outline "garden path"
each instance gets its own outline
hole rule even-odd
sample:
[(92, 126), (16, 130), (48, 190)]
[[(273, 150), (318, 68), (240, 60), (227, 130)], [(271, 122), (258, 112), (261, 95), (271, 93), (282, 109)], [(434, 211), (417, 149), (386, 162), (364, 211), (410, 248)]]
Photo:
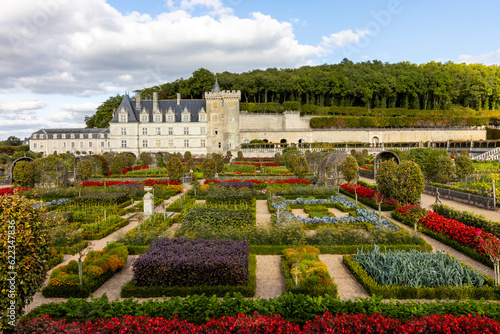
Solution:
[(281, 259), (280, 255), (257, 255), (256, 286), (256, 293), (255, 298), (259, 297), (262, 298), (267, 299), (279, 296), (285, 289), (285, 283), (281, 268)]
[[(111, 296), (119, 296), (121, 287), (124, 283), (132, 278), (131, 264), (135, 257), (129, 256), (127, 263), (126, 268), (109, 280), (95, 292), (94, 296), (100, 295), (106, 293), (112, 301)], [(101, 250), (105, 247), (107, 243), (115, 241), (137, 226), (139, 222), (138, 218), (143, 216), (135, 214), (131, 219), (129, 224), (107, 236), (99, 240), (95, 240), (91, 241), (91, 246), (93, 250)], [(46, 298), (42, 296), (41, 292), (37, 292), (34, 297), (32, 302), (24, 308), (26, 313), (37, 307), (45, 303), (65, 301), (67, 299), (61, 298)], [(171, 197), (163, 203), (165, 208), (192, 188), (190, 184), (183, 184), (184, 192)], [(78, 260), (78, 254), (76, 255), (65, 255), (64, 260), (59, 266), (68, 264), (72, 260)], [(48, 271), (47, 277), (42, 286), (43, 287), (47, 285), (49, 280), (50, 274), (54, 268)], [(85, 255), (88, 248), (83, 251)], [(124, 218), (130, 216), (128, 213)], [(126, 280), (121, 284), (121, 280)], [(128, 270), (127, 267), (131, 267)]]
[(292, 209), (292, 213), (297, 217), (297, 216), (301, 216), (301, 218), (309, 218), (309, 214), (308, 214), (303, 210), (305, 209)]
[(329, 212), (333, 213), (335, 217), (342, 217), (347, 216), (350, 214), (347, 212), (343, 212), (336, 208), (328, 208)]
[(329, 274), (332, 278), (334, 283), (338, 285), (338, 295), (341, 300), (347, 300), (357, 298), (366, 298), (370, 296), (352, 274), (349, 270), (343, 263), (343, 255), (327, 254), (320, 254), (319, 259), (327, 266)]
[(256, 223), (257, 227), (263, 227), (267, 228), (271, 227), (272, 223), (271, 218), (271, 214), (268, 207), (267, 200), (257, 200), (256, 203)]

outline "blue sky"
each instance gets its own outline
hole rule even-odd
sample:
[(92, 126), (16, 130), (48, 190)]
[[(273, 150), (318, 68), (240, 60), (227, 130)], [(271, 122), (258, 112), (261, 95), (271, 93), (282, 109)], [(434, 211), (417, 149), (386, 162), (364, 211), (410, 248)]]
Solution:
[(0, 140), (12, 135), (24, 137), (41, 128), (84, 126), (84, 116), (93, 114), (96, 107), (110, 96), (189, 76), (197, 69), (203, 67), (215, 72), (229, 71), (241, 72), (270, 67), (285, 68), (328, 63), (337, 63), (345, 57), (356, 62), (371, 60), (422, 63), (431, 61), (500, 64), (500, 22), (497, 18), (500, 6), (497, 1), (468, 1), (362, 0), (304, 1), (194, 0), (21, 0), (7, 5), (0, 14), (0, 78)]

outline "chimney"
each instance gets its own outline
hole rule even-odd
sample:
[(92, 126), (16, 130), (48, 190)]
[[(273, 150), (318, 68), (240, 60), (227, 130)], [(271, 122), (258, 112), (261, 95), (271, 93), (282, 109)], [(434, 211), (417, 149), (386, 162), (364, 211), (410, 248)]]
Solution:
[(177, 93), (177, 105), (180, 105), (181, 99), (181, 94), (179, 93)]
[(158, 111), (159, 110), (158, 99), (158, 92), (153, 92), (153, 109), (154, 111)]
[(136, 109), (139, 110), (141, 109), (141, 95), (142, 94), (138, 93), (136, 95)]

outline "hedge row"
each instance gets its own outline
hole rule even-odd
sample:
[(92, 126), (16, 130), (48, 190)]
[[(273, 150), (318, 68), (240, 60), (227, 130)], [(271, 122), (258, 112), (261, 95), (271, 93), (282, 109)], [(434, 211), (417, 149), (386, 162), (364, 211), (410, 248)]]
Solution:
[(129, 219), (127, 218), (128, 219), (123, 219), (117, 223), (108, 227), (108, 228), (96, 234), (83, 233), (82, 236), (87, 240), (99, 240), (103, 238), (129, 224)]
[(438, 127), (471, 126), (483, 126), (488, 125), (490, 121), (490, 117), (457, 117), (453, 118), (445, 117), (408, 117), (404, 116), (400, 117), (375, 117), (365, 116), (361, 117), (341, 116), (333, 116), (331, 117), (312, 117), (310, 121), (310, 126), (313, 128), (363, 128), (367, 127), (384, 128), (401, 128), (410, 127), (415, 128)]
[(485, 218), (485, 216), (481, 215), (477, 215), (473, 213), (467, 211), (463, 211), (457, 210), (444, 204), (436, 204), (436, 203), (432, 205), (433, 211), (439, 214), (444, 217), (456, 220), (468, 226), (472, 226), (483, 230), (488, 233), (493, 234), (500, 238), (500, 222), (496, 222)]
[(425, 287), (418, 288), (407, 286), (389, 286), (381, 285), (374, 280), (362, 267), (359, 263), (354, 260), (355, 256), (345, 255), (342, 260), (357, 280), (365, 289), (370, 294), (380, 296), (384, 298), (411, 299), (457, 299), (461, 300), (466, 299), (479, 299), (484, 298), (490, 300), (496, 300), (500, 299), (500, 287), (495, 287), (492, 279), (485, 277), (488, 286), (478, 287), (465, 287), (447, 286), (435, 288)]
[(239, 293), (245, 297), (252, 297), (255, 295), (256, 287), (256, 256), (250, 253), (249, 261), (247, 281), (246, 285), (236, 286), (223, 285), (215, 286), (204, 285), (192, 286), (155, 286), (151, 287), (143, 286), (136, 286), (133, 280), (126, 283), (121, 290), (121, 298), (127, 298), (132, 297), (143, 298), (169, 296), (190, 296), (198, 294), (214, 295), (218, 297), (223, 297), (228, 293)]
[(267, 299), (245, 299), (239, 292), (232, 295), (228, 294), (222, 298), (212, 295), (192, 295), (184, 298), (176, 297), (165, 299), (143, 301), (139, 302), (129, 299), (121, 301), (117, 300), (110, 302), (106, 295), (89, 300), (83, 299), (70, 299), (66, 302), (45, 304), (31, 311), (25, 318), (32, 319), (38, 316), (47, 315), (54, 319), (64, 319), (68, 322), (77, 320), (82, 321), (93, 321), (97, 319), (128, 315), (145, 315), (151, 317), (161, 317), (173, 319), (176, 315), (179, 319), (185, 319), (192, 322), (201, 323), (211, 318), (241, 314), (253, 315), (254, 313), (264, 315), (279, 314), (287, 320), (302, 323), (324, 313), (327, 309), (331, 314), (365, 314), (370, 315), (378, 313), (401, 321), (405, 321), (433, 314), (448, 314), (456, 316), (478, 314), (495, 320), (500, 321), (500, 303), (494, 303), (470, 300), (464, 301), (440, 301), (418, 302), (412, 300), (404, 302), (391, 300), (383, 303), (381, 297), (361, 298), (353, 300), (342, 301), (336, 297), (328, 295), (316, 297), (288, 292), (278, 297)]

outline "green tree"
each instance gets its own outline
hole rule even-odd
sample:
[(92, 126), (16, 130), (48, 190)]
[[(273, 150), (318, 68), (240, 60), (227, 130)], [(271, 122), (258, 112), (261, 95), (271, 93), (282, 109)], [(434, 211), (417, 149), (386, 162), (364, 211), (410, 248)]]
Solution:
[(117, 155), (112, 158), (110, 168), (112, 174), (121, 174), (121, 171), (125, 168), (124, 165), (123, 157), (121, 155)]
[(122, 95), (116, 95), (118, 96), (111, 97), (100, 105), (96, 110), (95, 114), (91, 116), (85, 116), (85, 122), (87, 128), (93, 128), (95, 127), (100, 128), (104, 128), (109, 127), (109, 123), (113, 117), (113, 112), (118, 109), (119, 106), (122, 101), (123, 97)]
[[(442, 180), (445, 175), (444, 172), (441, 171), (442, 167), (439, 163), (445, 162), (448, 167), (450, 160), (438, 159), (441, 157), (446, 157), (450, 159), (447, 151), (442, 149), (428, 148), (416, 148), (409, 151), (408, 155), (408, 159), (413, 161), (418, 164), (424, 174), (425, 178), (428, 182), (438, 182), (435, 180)], [(447, 168), (446, 172), (450, 172)]]
[(350, 183), (358, 177), (358, 166), (357, 162), (355, 158), (351, 156), (349, 156), (341, 163), (340, 167), (340, 171), (343, 177), (346, 181)]
[(184, 154), (184, 159), (187, 160), (192, 159), (192, 155), (190, 151), (186, 151)]
[(397, 173), (398, 164), (393, 160), (387, 160), (382, 162), (377, 170), (376, 181), (378, 186), (378, 190), (385, 196), (389, 198), (393, 197), (397, 196), (395, 190), (398, 184)]
[(223, 157), (219, 154), (213, 153), (212, 155), (212, 159), (215, 161), (216, 165), (216, 172), (219, 173), (223, 172), (224, 168), (224, 162)]
[(3, 143), (3, 145), (10, 146), (20, 146), (22, 144), (22, 140), (15, 136), (9, 136)]
[(206, 158), (205, 160), (204, 158), (201, 168), (203, 173), (206, 180), (210, 180), (214, 178), (215, 174), (217, 171), (217, 166), (215, 160), (212, 158)]
[(462, 150), (460, 154), (462, 156), (470, 157), (469, 156), (469, 152), (466, 150)]
[(306, 176), (309, 171), (309, 166), (307, 160), (304, 155), (293, 155), (295, 158), (291, 160), (292, 162), (289, 169), (292, 173), (296, 175), (297, 178), (302, 179)]
[(79, 160), (76, 167), (76, 177), (81, 180), (84, 181), (88, 180), (92, 175), (94, 167), (94, 165), (91, 159), (79, 159)]
[(456, 174), (460, 180), (464, 180), (474, 172), (474, 166), (472, 161), (469, 157), (464, 155), (461, 155), (455, 158), (455, 164)]
[(14, 167), (13, 174), (13, 178), (15, 183), (21, 186), (26, 187), (33, 187), (35, 179), (35, 172), (32, 163), (26, 160), (22, 160), (17, 162)]
[(183, 173), (183, 167), (182, 163), (180, 159), (176, 157), (171, 157), (168, 162), (167, 165), (167, 174), (170, 179), (175, 181), (179, 181)]
[(455, 167), (452, 160), (450, 156), (446, 155), (442, 155), (436, 158), (436, 166), (438, 166), (435, 170), (434, 174), (431, 179), (432, 182), (441, 183), (446, 183), (450, 181), (455, 178)]
[(398, 166), (396, 173), (396, 177), (398, 181), (398, 183), (395, 188), (395, 194), (394, 198), (403, 204), (418, 204), (425, 187), (425, 182), (422, 171), (418, 165), (412, 161), (409, 160), (401, 162)]
[(238, 151), (237, 153), (237, 157), (238, 161), (242, 161), (243, 159), (243, 153), (242, 151)]
[[(23, 310), (31, 300), (46, 278), (50, 254), (48, 230), (46, 226), (46, 220), (42, 217), (44, 209), (34, 209), (34, 202), (15, 194), (13, 196), (0, 196), (0, 240), (3, 240), (4, 246), (0, 248), (0, 288), (1, 292), (0, 297), (0, 331), (12, 329), (23, 314)], [(12, 250), (15, 250), (15, 261), (12, 261)]]
[(142, 161), (142, 165), (144, 166), (148, 166), (151, 165), (152, 161), (152, 158), (150, 154), (146, 152), (142, 152), (140, 155), (140, 160)]

